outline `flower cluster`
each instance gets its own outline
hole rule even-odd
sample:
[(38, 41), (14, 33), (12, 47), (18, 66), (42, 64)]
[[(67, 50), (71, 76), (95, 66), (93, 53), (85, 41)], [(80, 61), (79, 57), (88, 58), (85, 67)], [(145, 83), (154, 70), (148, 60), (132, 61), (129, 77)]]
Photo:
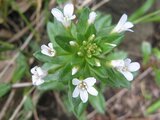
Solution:
[[(51, 42), (46, 45), (41, 45), (41, 51), (37, 55), (41, 61), (41, 57), (47, 65), (49, 62), (51, 68), (53, 63), (53, 70), (49, 71), (44, 70), (40, 67), (35, 67), (31, 69), (33, 85), (40, 85), (45, 82), (43, 78), (47, 76), (47, 73), (53, 75), (53, 79), (61, 79), (61, 81), (69, 81), (73, 80), (71, 86), (75, 85), (75, 89), (73, 90), (72, 97), (76, 99), (79, 95), (83, 103), (87, 102), (89, 97), (88, 94), (95, 96), (97, 96), (98, 92), (94, 86), (97, 80), (102, 81), (100, 80), (106, 81), (110, 79), (114, 81), (113, 77), (116, 77), (114, 71), (117, 71), (123, 75), (129, 81), (133, 80), (133, 76), (131, 72), (137, 71), (140, 67), (139, 63), (135, 62), (131, 62), (131, 60), (127, 58), (127, 59), (114, 60), (114, 59), (108, 61), (108, 57), (110, 53), (118, 44), (122, 38), (122, 35), (118, 33), (122, 33), (128, 31), (134, 32), (130, 29), (134, 26), (132, 23), (127, 21), (127, 14), (123, 14), (118, 23), (115, 27), (108, 30), (104, 23), (100, 27), (99, 23), (104, 21), (98, 21), (98, 15), (96, 12), (86, 9), (80, 13), (80, 17), (76, 16), (74, 13), (74, 5), (69, 3), (64, 6), (63, 12), (57, 8), (52, 8), (51, 12), (55, 18), (54, 23), (50, 23), (49, 27), (52, 29), (52, 32), (49, 34), (53, 36), (51, 38)], [(107, 62), (111, 63), (111, 67), (106, 65), (106, 61)], [(80, 18), (76, 22), (73, 22), (71, 21), (77, 18)], [(111, 72), (114, 74), (110, 76)], [(58, 67), (56, 68), (56, 64)]]

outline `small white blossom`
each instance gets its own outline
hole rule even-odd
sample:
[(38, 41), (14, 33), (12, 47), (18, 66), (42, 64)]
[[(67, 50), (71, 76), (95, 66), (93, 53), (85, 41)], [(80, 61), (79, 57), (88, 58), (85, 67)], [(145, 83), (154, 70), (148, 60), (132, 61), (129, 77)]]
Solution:
[(113, 47), (116, 47), (118, 45), (110, 43), (105, 43), (103, 44), (109, 45)]
[(134, 31), (129, 28), (132, 28), (134, 26), (132, 22), (127, 21), (128, 16), (125, 14), (123, 14), (115, 28), (113, 29), (112, 34), (114, 32), (118, 33), (122, 32), (127, 31), (133, 32)]
[(75, 78), (72, 80), (72, 84), (76, 86), (73, 92), (72, 97), (76, 98), (77, 97), (80, 95), (80, 97), (83, 103), (87, 102), (88, 98), (88, 93), (94, 96), (97, 96), (98, 95), (98, 91), (92, 86), (96, 83), (96, 79), (93, 77), (89, 77), (87, 78), (82, 81), (78, 80), (80, 79)]
[(123, 74), (125, 78), (129, 81), (133, 80), (133, 74), (130, 72), (134, 72), (140, 69), (140, 64), (137, 62), (130, 62), (132, 61), (128, 58), (124, 60), (114, 60), (111, 62), (112, 66), (116, 68), (119, 72)]
[(95, 20), (97, 15), (96, 14), (96, 13), (92, 11), (89, 15), (88, 24), (93, 24)]
[(101, 66), (101, 64), (99, 60), (97, 59), (95, 59), (96, 66), (99, 67)]
[(72, 75), (74, 75), (78, 72), (79, 68), (79, 67), (76, 66), (72, 68)]
[(32, 77), (32, 84), (37, 86), (43, 84), (44, 82), (43, 78), (47, 75), (47, 71), (44, 70), (40, 67), (36, 66), (31, 69)]
[(74, 14), (73, 16), (74, 8), (73, 4), (69, 3), (64, 6), (63, 13), (58, 9), (57, 8), (53, 8), (51, 11), (51, 12), (56, 19), (62, 23), (65, 27), (69, 27), (71, 23), (71, 20), (75, 19), (76, 17)]
[(48, 43), (48, 46), (44, 45), (41, 46), (41, 53), (48, 56), (52, 57), (55, 56), (55, 52), (56, 53), (54, 49), (53, 50), (53, 46), (52, 43)]
[(77, 42), (73, 41), (69, 41), (69, 44), (72, 46), (76, 46), (77, 44)]

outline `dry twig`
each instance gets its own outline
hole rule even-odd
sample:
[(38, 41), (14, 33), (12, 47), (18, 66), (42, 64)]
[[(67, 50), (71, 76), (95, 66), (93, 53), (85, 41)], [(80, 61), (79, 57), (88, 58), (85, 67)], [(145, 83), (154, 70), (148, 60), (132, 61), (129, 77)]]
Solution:
[(99, 8), (106, 3), (110, 1), (111, 0), (103, 0), (97, 4), (91, 8), (93, 9), (91, 10), (95, 10)]
[(22, 107), (27, 98), (27, 96), (34, 90), (34, 86), (33, 88), (31, 88), (29, 92), (24, 96), (23, 97), (23, 98), (20, 103), (17, 107), (14, 112), (9, 119), (10, 120), (14, 120), (19, 111)]
[(57, 102), (61, 108), (63, 112), (67, 115), (68, 113), (61, 99), (60, 98), (59, 94), (56, 92), (54, 92), (54, 96), (55, 96)]
[(15, 90), (13, 90), (10, 94), (7, 100), (0, 113), (0, 120), (2, 120), (11, 102), (12, 101), (15, 94)]
[(32, 83), (31, 82), (27, 82), (25, 83), (17, 83), (12, 85), (12, 88), (19, 88), (28, 87), (32, 86)]

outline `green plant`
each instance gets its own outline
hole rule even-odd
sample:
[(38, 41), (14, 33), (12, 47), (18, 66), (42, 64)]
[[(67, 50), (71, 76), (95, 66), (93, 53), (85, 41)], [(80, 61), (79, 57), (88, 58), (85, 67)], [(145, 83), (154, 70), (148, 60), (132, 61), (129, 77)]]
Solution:
[[(140, 67), (139, 63), (135, 62), (131, 63), (131, 59), (125, 59), (127, 54), (121, 54), (121, 52), (116, 51), (115, 48), (122, 42), (124, 35), (125, 31), (132, 31), (133, 24), (127, 21), (127, 15), (125, 14), (123, 15), (118, 23), (115, 27), (111, 25), (111, 17), (106, 15), (101, 14), (97, 14), (87, 8), (82, 9), (77, 12), (77, 17), (73, 12), (74, 8), (72, 4), (67, 4), (64, 8), (63, 12), (56, 8), (53, 8), (51, 12), (55, 16), (54, 22), (48, 22), (47, 27), (48, 34), (51, 42), (47, 45), (42, 45), (41, 50), (36, 52), (34, 55), (36, 58), (45, 63), (40, 67), (36, 66), (31, 69), (33, 84), (37, 86), (41, 90), (46, 90), (50, 89), (55, 90), (63, 90), (68, 96), (67, 102), (73, 112), (78, 119), (84, 118), (84, 109), (86, 108), (88, 99), (91, 105), (100, 112), (104, 114), (104, 98), (102, 94), (103, 87), (95, 87), (95, 84), (103, 84), (103, 86), (108, 85), (116, 87), (130, 87), (129, 81), (133, 80), (133, 76), (131, 72), (137, 71)], [(71, 22), (75, 19), (75, 23)], [(88, 95), (91, 94), (92, 96)]]

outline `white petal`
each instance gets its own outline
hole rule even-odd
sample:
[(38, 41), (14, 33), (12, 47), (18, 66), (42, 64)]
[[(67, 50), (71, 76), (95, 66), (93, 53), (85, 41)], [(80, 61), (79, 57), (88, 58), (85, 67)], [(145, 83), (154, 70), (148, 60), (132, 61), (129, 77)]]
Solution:
[(115, 47), (118, 45), (110, 43), (104, 43), (107, 45), (111, 45), (109, 46)]
[(47, 44), (49, 45), (49, 47), (45, 45), (42, 45), (41, 48), (41, 53), (48, 56), (52, 57), (55, 56), (55, 52), (56, 53), (54, 49), (53, 48), (52, 43)]
[(124, 60), (125, 66), (129, 66), (130, 62), (131, 64), (131, 59), (127, 58)]
[(123, 27), (127, 29), (132, 28), (134, 26), (133, 23), (129, 22), (126, 22)]
[(70, 20), (72, 20), (76, 18), (76, 15), (72, 15), (69, 19)]
[(79, 79), (75, 78), (72, 80), (72, 84), (74, 85), (78, 85), (81, 81)]
[(63, 12), (65, 17), (70, 17), (68, 18), (72, 17), (74, 11), (74, 7), (73, 4), (69, 3), (70, 4), (66, 4), (64, 7), (64, 8)]
[(95, 20), (97, 15), (96, 14), (95, 12), (91, 12), (89, 15), (88, 23), (90, 24), (94, 23)]
[(72, 70), (72, 75), (74, 75), (78, 72), (79, 68), (77, 67), (73, 67)]
[(124, 31), (135, 32), (131, 29), (127, 29)]
[(123, 14), (118, 23), (114, 29), (113, 31), (116, 32), (122, 32), (120, 30), (122, 29), (124, 24), (126, 23), (127, 19), (128, 18), (126, 14)]
[(37, 76), (33, 75), (32, 78), (32, 84), (38, 86), (44, 83), (44, 80)]
[(72, 97), (76, 98), (77, 97), (78, 97), (80, 92), (78, 86), (76, 86), (72, 94)]
[(123, 68), (124, 64), (124, 61), (122, 60), (113, 60), (112, 59), (111, 64), (113, 67), (117, 67), (122, 66)]
[(32, 68), (31, 71), (32, 74), (37, 74), (36, 68), (37, 70), (38, 66), (36, 66)]
[(41, 50), (47, 50), (51, 49), (47, 46), (43, 44), (42, 46), (41, 44)]
[(128, 72), (121, 72), (125, 77), (128, 81), (132, 81), (133, 80), (133, 76), (132, 73)]
[(87, 86), (92, 86), (96, 83), (96, 79), (93, 77), (89, 77), (84, 80), (82, 81), (86, 82)]
[(97, 96), (98, 95), (98, 91), (93, 87), (88, 87), (87, 89), (88, 93), (94, 96)]
[(59, 9), (55, 8), (54, 7), (51, 11), (51, 12), (56, 19), (61, 22), (63, 22), (64, 18), (63, 14)]
[(101, 64), (99, 60), (97, 59), (95, 59), (96, 66), (99, 67), (101, 66)]
[(86, 103), (88, 99), (88, 94), (86, 90), (81, 90), (80, 93), (80, 97), (83, 103)]
[(69, 20), (65, 20), (61, 23), (66, 27), (69, 27), (71, 23), (71, 21)]
[(53, 45), (50, 41), (50, 43), (48, 43), (49, 48), (52, 50), (55, 50), (53, 49)]
[(137, 62), (132, 62), (128, 67), (129, 71), (134, 72), (140, 69), (140, 64)]
[(37, 70), (38, 75), (42, 77), (46, 76), (47, 74), (46, 70), (45, 72), (41, 67), (38, 67)]
[(42, 55), (43, 54), (51, 57), (55, 55), (53, 54), (52, 54), (47, 50), (41, 50)]

